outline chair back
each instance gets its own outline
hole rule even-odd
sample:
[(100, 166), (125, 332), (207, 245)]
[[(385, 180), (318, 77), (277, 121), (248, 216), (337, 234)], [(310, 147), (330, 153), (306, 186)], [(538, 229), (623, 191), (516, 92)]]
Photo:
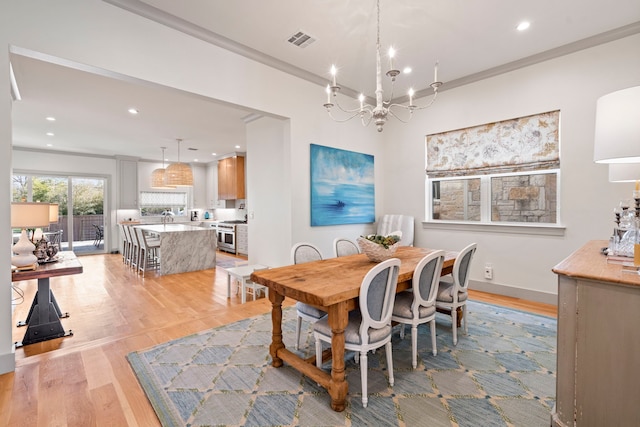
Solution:
[(291, 260), (292, 264), (298, 264), (315, 261), (323, 259), (322, 255), (319, 249), (315, 246), (313, 244), (301, 242), (296, 244), (292, 247), (291, 254)]
[(413, 246), (414, 238), (414, 216), (392, 214), (394, 215), (388, 214), (380, 217), (377, 226), (377, 235), (387, 235), (397, 230), (402, 231), (402, 236), (400, 242), (400, 246)]
[(458, 292), (467, 292), (469, 277), (470, 266), (477, 247), (477, 243), (472, 243), (463, 249), (455, 260), (452, 273), (454, 284), (453, 294), (455, 299)]
[(147, 241), (147, 237), (145, 234), (143, 229), (139, 228), (133, 228), (134, 231), (135, 229), (136, 236), (138, 240), (139, 244), (139, 247), (147, 249), (149, 249), (149, 245)]
[(356, 243), (348, 239), (344, 238), (336, 238), (333, 245), (334, 249), (334, 256), (338, 257), (356, 254), (360, 254), (360, 249)]
[(401, 263), (400, 259), (396, 258), (391, 258), (375, 265), (365, 276), (361, 284), (359, 298), (360, 311), (362, 316), (362, 322), (360, 326), (360, 336), (363, 344), (367, 344), (369, 339), (368, 328), (380, 329), (390, 325), (397, 285), (399, 270)]
[(421, 259), (414, 271), (412, 286), (414, 297), (412, 308), (414, 315), (418, 312), (419, 307), (429, 307), (435, 305), (443, 263), (444, 263), (445, 253), (442, 249), (433, 252)]
[(130, 226), (126, 225), (122, 225), (122, 227), (124, 234), (124, 238), (128, 243), (132, 245), (135, 243), (132, 238), (130, 230)]

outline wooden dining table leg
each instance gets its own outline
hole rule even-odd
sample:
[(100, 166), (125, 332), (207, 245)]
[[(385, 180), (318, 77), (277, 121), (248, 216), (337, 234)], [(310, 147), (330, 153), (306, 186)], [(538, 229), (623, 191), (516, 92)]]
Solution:
[(329, 307), (328, 314), (328, 321), (332, 331), (332, 341), (331, 345), (332, 355), (332, 362), (331, 379), (329, 383), (328, 391), (331, 398), (331, 408), (335, 411), (339, 412), (344, 411), (346, 404), (346, 398), (348, 391), (348, 384), (345, 379), (345, 363), (344, 359), (345, 349), (345, 339), (344, 332), (348, 322), (348, 311), (346, 302), (341, 302)]
[(283, 360), (278, 357), (278, 350), (285, 348), (282, 338), (282, 303), (284, 299), (284, 296), (278, 293), (274, 289), (267, 293), (269, 294), (269, 298), (272, 304), (272, 342), (270, 346), (270, 354), (272, 358), (272, 366), (277, 368), (283, 366)]

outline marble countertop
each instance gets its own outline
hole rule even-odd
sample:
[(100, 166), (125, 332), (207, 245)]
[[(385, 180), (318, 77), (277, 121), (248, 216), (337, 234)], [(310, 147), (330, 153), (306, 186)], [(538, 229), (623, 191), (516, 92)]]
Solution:
[(159, 233), (168, 233), (190, 231), (205, 231), (212, 230), (210, 227), (209, 229), (193, 225), (181, 224), (170, 223), (168, 224), (144, 225), (139, 225), (138, 227), (152, 232)]

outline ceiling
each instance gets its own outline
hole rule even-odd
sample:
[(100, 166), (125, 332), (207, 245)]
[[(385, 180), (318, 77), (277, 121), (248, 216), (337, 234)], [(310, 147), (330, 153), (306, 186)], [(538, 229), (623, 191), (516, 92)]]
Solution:
[[(182, 138), (180, 155), (182, 161), (209, 162), (229, 152), (244, 151), (244, 120), (255, 112), (171, 89), (91, 73), (13, 53), (11, 62), (22, 100), (13, 104), (13, 140), (16, 147), (107, 155), (126, 155), (161, 161), (161, 146), (167, 147), (165, 157), (171, 161), (178, 160), (177, 138)], [(388, 69), (387, 49), (392, 44), (397, 52), (395, 68), (411, 67), (413, 72), (398, 76), (393, 96), (400, 99), (410, 86), (421, 94), (431, 93), (428, 85), (433, 81), (433, 65), (438, 61), (438, 79), (444, 82), (441, 91), (454, 87), (597, 44), (640, 32), (640, 2), (636, 0), (539, 0), (533, 1), (477, 0), (381, 0), (380, 36), (383, 73)], [(241, 1), (191, 0), (187, 3), (170, 0), (103, 0), (115, 7), (120, 7), (323, 86), (327, 85), (331, 63), (338, 68), (338, 82), (345, 94), (375, 96), (376, 0), (245, 0)], [(316, 40), (302, 49), (288, 42), (289, 37), (300, 31)], [(524, 19), (532, 23), (528, 30), (519, 33), (514, 27)], [(140, 114), (133, 116), (126, 112), (129, 107), (136, 107)], [(45, 121), (46, 116), (55, 116), (56, 122)], [(319, 94), (319, 106), (325, 101)]]

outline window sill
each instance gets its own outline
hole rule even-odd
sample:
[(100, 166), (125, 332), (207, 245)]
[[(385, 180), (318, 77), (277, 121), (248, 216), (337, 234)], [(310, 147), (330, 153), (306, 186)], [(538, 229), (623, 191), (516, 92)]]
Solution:
[(566, 227), (559, 225), (546, 225), (526, 223), (478, 223), (447, 221), (422, 221), (422, 229), (431, 229), (448, 230), (499, 233), (533, 235), (560, 236), (564, 236)]

